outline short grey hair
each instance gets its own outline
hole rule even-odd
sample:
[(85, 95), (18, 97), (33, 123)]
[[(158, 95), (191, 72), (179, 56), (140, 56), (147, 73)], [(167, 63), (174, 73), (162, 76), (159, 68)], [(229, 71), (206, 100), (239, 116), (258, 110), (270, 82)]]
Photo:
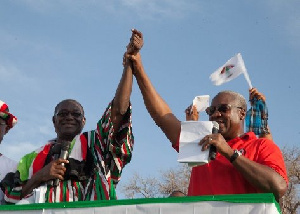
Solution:
[(237, 101), (237, 105), (238, 105), (244, 109), (245, 110), (247, 110), (247, 104), (246, 100), (243, 95), (240, 94), (236, 92), (228, 90), (224, 90), (226, 91), (222, 91), (217, 94), (213, 99), (214, 99), (219, 96), (223, 94), (228, 94), (232, 97)]

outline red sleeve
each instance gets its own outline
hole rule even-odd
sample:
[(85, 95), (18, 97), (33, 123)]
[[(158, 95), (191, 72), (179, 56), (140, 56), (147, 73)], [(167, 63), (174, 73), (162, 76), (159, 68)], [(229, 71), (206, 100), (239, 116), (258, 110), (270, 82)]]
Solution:
[(179, 142), (180, 138), (180, 134), (179, 132), (178, 137), (176, 143), (177, 144), (172, 144), (172, 146), (179, 154)]
[(260, 148), (260, 152), (258, 160), (259, 163), (264, 165), (268, 166), (274, 170), (282, 176), (288, 185), (288, 178), (285, 165), (284, 159), (282, 153), (280, 149), (273, 141), (266, 139), (265, 139), (261, 141)]

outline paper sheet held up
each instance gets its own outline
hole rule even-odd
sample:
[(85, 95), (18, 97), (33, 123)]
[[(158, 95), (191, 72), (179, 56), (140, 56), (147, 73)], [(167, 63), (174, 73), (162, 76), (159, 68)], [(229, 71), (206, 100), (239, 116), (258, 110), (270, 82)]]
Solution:
[(209, 150), (203, 151), (201, 151), (201, 146), (198, 145), (201, 139), (207, 135), (212, 133), (212, 129), (213, 125), (211, 121), (183, 121), (185, 122), (181, 122), (181, 130), (179, 144), (179, 149), (178, 162), (184, 163), (188, 163), (191, 166), (197, 165), (201, 165), (205, 164), (209, 162)]

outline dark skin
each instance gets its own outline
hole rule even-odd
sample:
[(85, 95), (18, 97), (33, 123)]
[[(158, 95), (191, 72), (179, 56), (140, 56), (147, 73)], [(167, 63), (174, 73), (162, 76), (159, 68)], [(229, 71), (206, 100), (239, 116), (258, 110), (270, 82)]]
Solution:
[[(0, 143), (1, 145), (4, 135), (5, 135), (7, 134), (10, 128), (7, 124), (6, 121), (1, 118), (0, 119)], [(2, 155), (0, 152), (0, 156), (2, 156)]]
[[(83, 114), (83, 110), (79, 103), (72, 101), (65, 101), (60, 104), (52, 119), (57, 135), (57, 143), (60, 143), (64, 141), (72, 141), (76, 135), (80, 134), (85, 124), (86, 119)], [(132, 70), (132, 62), (126, 59), (123, 63), (124, 68), (123, 73), (112, 103), (111, 116), (114, 129), (114, 135), (116, 135), (120, 127), (121, 121), (129, 106), (131, 92), (132, 90), (132, 81), (133, 77)], [(65, 167), (60, 164), (64, 163), (67, 164), (69, 160), (58, 159), (53, 161), (52, 161), (31, 177), (22, 188), (22, 197), (26, 196), (43, 183), (53, 179), (57, 179), (64, 180), (64, 175), (66, 171)], [(131, 54), (137, 54), (143, 45), (143, 41), (140, 37), (140, 35), (137, 31), (133, 29), (131, 38), (128, 46), (127, 47), (127, 52)], [(63, 116), (59, 116), (61, 112), (67, 113)], [(81, 116), (73, 116), (80, 112)]]
[(195, 105), (190, 105), (190, 106), (186, 108), (185, 112), (186, 116), (186, 121), (198, 121), (199, 119), (199, 111), (198, 113), (197, 109)]
[(171, 142), (174, 146), (177, 142), (177, 141), (181, 128), (181, 123), (175, 116), (168, 105), (157, 92), (153, 86), (149, 78), (144, 70), (142, 62), (140, 52), (135, 55), (130, 55), (126, 56), (133, 62), (133, 72), (138, 84), (142, 94), (145, 105), (149, 113), (156, 123), (162, 130)]
[[(220, 127), (219, 134), (214, 134), (208, 135), (201, 140), (199, 144), (202, 146), (202, 150), (208, 149), (210, 145), (214, 145), (217, 149), (217, 153), (218, 152), (229, 160), (234, 152), (232, 148), (226, 142), (243, 134), (244, 132), (243, 127), (245, 115), (245, 110), (237, 108), (232, 108), (229, 112), (223, 113), (216, 111), (209, 118), (209, 120), (218, 122)], [(287, 186), (285, 181), (279, 174), (269, 167), (250, 160), (243, 156), (239, 156), (232, 164), (244, 177), (250, 183), (264, 192), (272, 192), (277, 200), (278, 201), (284, 194), (286, 192)], [(221, 94), (213, 99), (211, 106), (216, 106), (220, 104), (229, 104), (237, 106), (237, 104), (232, 96), (228, 94)]]
[[(129, 56), (133, 63), (134, 74), (142, 94), (144, 101), (144, 103), (149, 113), (155, 122), (162, 130), (174, 146), (176, 145), (181, 129), (181, 123), (173, 113), (168, 105), (157, 92), (153, 86), (148, 76), (144, 70), (140, 54)], [(226, 142), (245, 133), (243, 129), (244, 126), (245, 110), (237, 108), (232, 108), (230, 111), (223, 115), (216, 111), (210, 118), (211, 121), (216, 120), (220, 126), (220, 133), (217, 134), (207, 135), (200, 143), (202, 150), (208, 149), (210, 145), (215, 145), (219, 153), (228, 159), (232, 156), (234, 152)], [(253, 185), (264, 192), (272, 192), (275, 196), (277, 200), (285, 193), (287, 187), (284, 179), (279, 174), (269, 167), (262, 165), (248, 159), (243, 156), (239, 156), (233, 163), (233, 166)], [(228, 95), (213, 98), (212, 105), (225, 104), (237, 105), (237, 104), (234, 98)]]
[[(190, 120), (194, 121), (198, 121), (199, 117), (199, 113), (197, 111), (196, 106), (194, 106), (190, 105), (185, 111), (186, 117), (186, 121), (190, 121)], [(251, 88), (250, 90), (249, 88), (249, 100), (251, 100), (254, 98), (262, 100), (264, 103), (266, 100), (265, 96), (261, 93), (255, 88)], [(265, 133), (260, 135), (259, 137), (262, 138), (266, 138), (272, 140), (273, 140), (272, 134), (271, 134), (269, 126), (268, 129), (269, 133)]]
[(185, 197), (186, 196), (183, 192), (179, 191), (173, 191), (170, 195), (169, 197)]
[(266, 100), (265, 96), (261, 93), (255, 88), (251, 88), (250, 90), (249, 88), (249, 100), (253, 100), (251, 99), (256, 98), (259, 100), (261, 100), (265, 102)]
[(5, 119), (4, 121), (1, 117), (0, 120), (0, 145), (2, 141), (4, 136), (8, 131), (8, 127), (5, 121)]
[[(83, 110), (80, 105), (80, 104), (74, 101), (62, 101), (59, 105), (57, 110), (52, 118), (56, 133), (57, 133), (57, 143), (61, 143), (64, 141), (68, 141), (68, 142), (72, 141), (75, 136), (81, 132), (85, 124), (85, 118), (83, 115)], [(22, 197), (30, 193), (34, 188), (38, 187), (41, 183), (46, 182), (49, 180), (56, 179), (64, 180), (64, 176), (66, 169), (65, 167), (61, 165), (62, 163), (67, 164), (69, 160), (58, 159), (51, 162), (44, 167), (32, 176), (32, 178), (27, 181), (22, 190)], [(71, 115), (71, 113), (76, 113), (80, 114), (79, 118)], [(61, 113), (66, 113), (66, 116), (60, 116)]]
[[(226, 142), (237, 137), (243, 134), (244, 132), (243, 128), (243, 124), (245, 116), (245, 110), (240, 108), (232, 107), (232, 109), (224, 114), (216, 110), (209, 118), (210, 121), (214, 121), (218, 122), (219, 126), (219, 133), (217, 134), (208, 135), (204, 138), (198, 143), (202, 146), (202, 150), (207, 150), (211, 144), (216, 146), (219, 153), (229, 159), (234, 152), (231, 148)], [(239, 106), (229, 94), (222, 95), (215, 97), (212, 101), (211, 106), (217, 106), (220, 104), (229, 104), (233, 106)], [(211, 142), (214, 138), (216, 139), (215, 144)]]

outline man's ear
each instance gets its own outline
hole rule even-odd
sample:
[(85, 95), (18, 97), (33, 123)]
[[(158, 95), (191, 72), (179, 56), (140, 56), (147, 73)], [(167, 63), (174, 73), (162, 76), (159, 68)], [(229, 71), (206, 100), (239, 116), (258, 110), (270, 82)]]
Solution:
[(244, 120), (246, 115), (246, 110), (245, 109), (241, 109), (240, 112), (240, 120)]
[(52, 120), (54, 126), (55, 124), (55, 117), (53, 115)]
[(86, 122), (86, 118), (84, 117), (82, 118), (83, 126), (84, 126)]

